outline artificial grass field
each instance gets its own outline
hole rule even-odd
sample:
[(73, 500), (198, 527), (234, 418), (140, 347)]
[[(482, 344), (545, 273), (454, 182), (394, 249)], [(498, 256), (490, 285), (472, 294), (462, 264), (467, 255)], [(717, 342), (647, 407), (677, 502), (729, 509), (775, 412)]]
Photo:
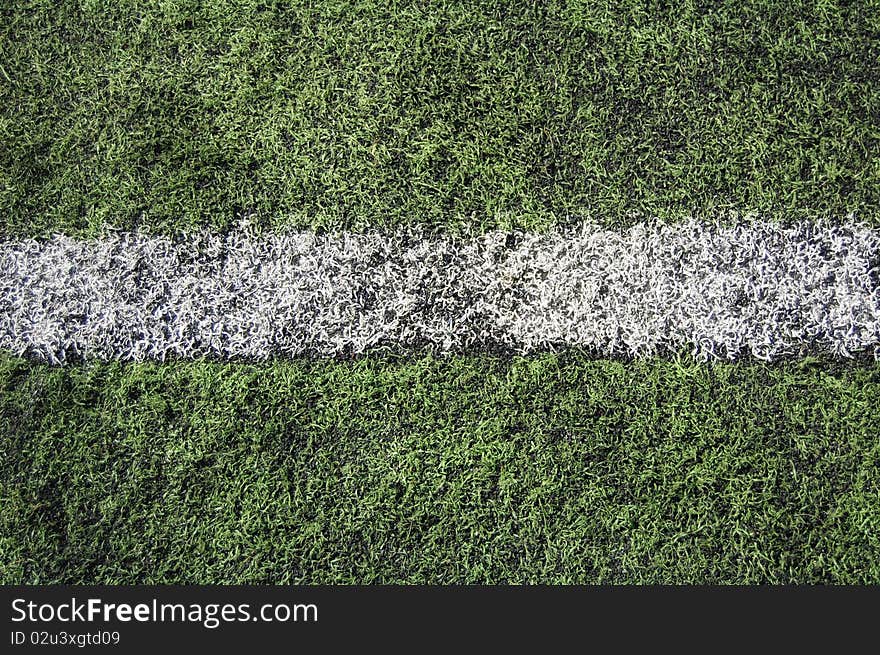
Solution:
[(0, 364), (0, 582), (200, 583), (711, 582), (880, 582), (880, 364), (839, 366), (821, 362), (703, 365), (688, 361), (608, 362), (570, 353), (526, 358), (484, 356), (231, 364), (196, 362), (140, 365), (100, 364), (53, 368), (5, 357)]
[(446, 231), (520, 228), (539, 229), (587, 215), (609, 227), (653, 216), (711, 215), (727, 207), (782, 218), (857, 215), (877, 226), (880, 195), (880, 5), (877, 0), (845, 1), (733, 0), (709, 2), (471, 0), (457, 1), (129, 0), (22, 0), (0, 8), (0, 231), (8, 235), (94, 234), (107, 225), (172, 232), (202, 226), (225, 230), (246, 214), (256, 225), (359, 229), (417, 223)]
[[(90, 238), (113, 228), (169, 233), (230, 230), (246, 217), (253, 229), (386, 230), (413, 225), (450, 234), (514, 228), (539, 231), (585, 218), (619, 229), (648, 218), (713, 220), (727, 210), (781, 220), (854, 218), (880, 228), (880, 4), (876, 0), (652, 2), (291, 0), (21, 0), (0, 5), (0, 240), (61, 234)], [(0, 583), (741, 582), (880, 582), (880, 364), (854, 360), (708, 363), (679, 358), (613, 362), (573, 350), (524, 358), (483, 352), (436, 358), (417, 351), (401, 358), (375, 353), (349, 360), (193, 361), (139, 364), (84, 362), (56, 368), (0, 353)]]

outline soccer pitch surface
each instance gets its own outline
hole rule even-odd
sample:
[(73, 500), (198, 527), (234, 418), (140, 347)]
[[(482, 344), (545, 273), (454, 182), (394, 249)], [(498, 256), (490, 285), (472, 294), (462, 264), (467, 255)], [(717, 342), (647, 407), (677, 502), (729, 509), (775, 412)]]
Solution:
[(810, 3), (759, 0), (715, 3), (573, 2), (219, 2), (19, 2), (0, 17), (0, 583), (701, 583), (880, 582), (880, 6), (875, 1)]

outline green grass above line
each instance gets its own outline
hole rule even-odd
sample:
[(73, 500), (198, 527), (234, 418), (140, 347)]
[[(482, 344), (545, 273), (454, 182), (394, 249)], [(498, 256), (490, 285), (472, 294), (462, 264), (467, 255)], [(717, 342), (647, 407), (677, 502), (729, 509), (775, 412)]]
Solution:
[(841, 366), (810, 361), (781, 364), (700, 365), (691, 361), (626, 363), (596, 360), (573, 352), (527, 358), (469, 357), (278, 362), (269, 364), (89, 364), (55, 369), (6, 356), (0, 359), (0, 583), (189, 583), (718, 582), (880, 582), (880, 364)]
[(0, 236), (92, 234), (109, 225), (128, 229), (146, 225), (165, 233), (202, 226), (223, 230), (247, 215), (265, 228), (387, 228), (414, 223), (447, 230), (538, 229), (587, 216), (610, 226), (627, 224), (642, 216), (703, 215), (733, 207), (783, 217), (857, 215), (877, 225), (880, 212), (880, 12), (875, 1), (829, 2), (738, 0), (720, 2), (551, 1), (393, 2), (375, 0), (307, 2), (261, 0), (77, 1), (21, 0), (0, 10)]

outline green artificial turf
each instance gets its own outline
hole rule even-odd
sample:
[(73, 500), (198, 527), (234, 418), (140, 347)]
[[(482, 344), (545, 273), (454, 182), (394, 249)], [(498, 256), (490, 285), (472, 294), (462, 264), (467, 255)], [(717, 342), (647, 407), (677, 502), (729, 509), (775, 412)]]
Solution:
[(262, 227), (366, 228), (417, 223), (448, 231), (514, 227), (537, 229), (587, 216), (607, 225), (624, 225), (649, 214), (672, 219), (685, 213), (708, 214), (730, 207), (781, 217), (843, 216), (850, 212), (875, 225), (880, 218), (880, 6), (877, 1), (734, 0), (706, 2), (476, 0), (468, 2), (209, 0), (21, 0), (0, 6), (0, 236), (33, 236), (51, 233), (94, 234), (109, 225), (171, 232), (203, 226), (224, 230), (246, 215)]
[(84, 583), (665, 582), (880, 582), (880, 364), (843, 366), (813, 361), (769, 365), (753, 363), (705, 365), (689, 361), (610, 362), (572, 353), (524, 358), (484, 356), (247, 364), (192, 363), (122, 365), (117, 363), (52, 368), (9, 357), (0, 358), (0, 583)]
[[(203, 227), (224, 231), (246, 216), (259, 228), (362, 229), (416, 224), (448, 232), (519, 228), (538, 230), (586, 217), (620, 227), (646, 217), (710, 216), (729, 209), (757, 212), (775, 219), (855, 216), (880, 227), (880, 2), (737, 0), (706, 2), (472, 0), (468, 2), (205, 0), (20, 0), (0, 5), (0, 238), (97, 234), (109, 227), (175, 232)], [(247, 363), (81, 364), (57, 369), (0, 354), (0, 583), (699, 582), (880, 582), (880, 363), (698, 364), (688, 359), (616, 363), (569, 352), (522, 358), (486, 355)]]

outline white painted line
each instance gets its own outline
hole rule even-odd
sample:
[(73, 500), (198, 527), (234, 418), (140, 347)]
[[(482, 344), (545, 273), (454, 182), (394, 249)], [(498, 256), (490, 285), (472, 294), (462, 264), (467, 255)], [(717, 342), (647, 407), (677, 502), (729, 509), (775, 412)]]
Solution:
[(252, 237), (245, 228), (225, 236), (202, 234), (182, 239), (127, 233), (85, 242), (61, 236), (45, 241), (0, 242), (0, 348), (55, 363), (77, 358), (140, 360), (173, 357), (265, 358), (278, 356), (359, 354), (385, 345), (399, 351), (426, 348), (440, 353), (502, 347), (521, 353), (577, 345), (603, 356), (647, 356), (689, 349), (699, 356), (729, 359), (748, 355), (768, 359), (812, 353), (845, 357), (866, 352), (880, 358), (880, 232), (858, 224), (799, 223), (789, 227), (754, 220), (730, 226), (709, 225), (694, 220), (676, 224), (646, 223), (618, 233), (590, 225), (542, 234), (496, 232), (465, 240), (409, 232), (325, 235), (297, 233)]

